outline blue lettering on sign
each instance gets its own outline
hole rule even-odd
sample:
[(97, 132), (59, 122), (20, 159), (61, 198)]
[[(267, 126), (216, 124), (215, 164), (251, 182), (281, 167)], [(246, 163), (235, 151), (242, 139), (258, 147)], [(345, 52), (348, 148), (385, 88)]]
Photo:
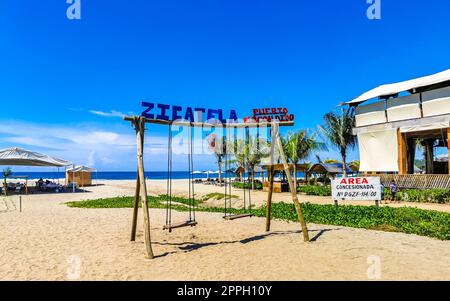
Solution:
[(215, 115), (218, 111), (219, 110), (209, 109), (208, 108), (207, 116), (207, 120), (216, 119), (216, 116)]
[(235, 110), (231, 110), (230, 113), (230, 118), (228, 119), (232, 120), (236, 120), (238, 119), (237, 114)]
[(203, 108), (196, 108), (193, 110), (197, 113), (198, 119), (196, 120), (200, 120), (203, 121), (203, 113), (207, 110)]
[(191, 107), (187, 107), (185, 117), (184, 119), (190, 121), (190, 122), (194, 122), (194, 117), (193, 112)]
[(146, 118), (150, 119), (154, 119), (154, 114), (149, 112), (154, 109), (154, 104), (152, 103), (146, 102), (142, 102), (142, 106), (147, 108), (142, 112), (142, 114), (141, 115)]
[(170, 109), (170, 105), (162, 104), (158, 104), (157, 106), (160, 110), (160, 114), (157, 115), (156, 119), (165, 120), (169, 120), (169, 116), (166, 114), (166, 110)]
[(175, 106), (175, 104), (172, 108), (172, 120), (178, 120), (183, 118), (179, 115), (178, 116), (178, 112), (182, 111), (182, 107), (178, 106)]
[(192, 122), (196, 121), (203, 122), (205, 113), (206, 111), (206, 120), (218, 120), (222, 123), (226, 123), (228, 121), (237, 121), (238, 117), (236, 111), (237, 110), (230, 110), (229, 118), (225, 118), (228, 116), (224, 116), (224, 109), (213, 109), (197, 108), (187, 107), (183, 112), (183, 107), (175, 105), (171, 106), (166, 104), (157, 104), (149, 102), (142, 102), (142, 106), (145, 108), (141, 115), (146, 118), (151, 119), (167, 120), (168, 121), (184, 120)]

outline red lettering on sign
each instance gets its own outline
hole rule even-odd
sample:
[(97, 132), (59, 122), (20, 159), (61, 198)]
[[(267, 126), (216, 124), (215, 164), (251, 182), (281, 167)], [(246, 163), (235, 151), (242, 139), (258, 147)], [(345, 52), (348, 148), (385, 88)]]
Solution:
[(343, 184), (368, 184), (368, 182), (367, 178), (342, 178), (340, 182), (341, 186)]

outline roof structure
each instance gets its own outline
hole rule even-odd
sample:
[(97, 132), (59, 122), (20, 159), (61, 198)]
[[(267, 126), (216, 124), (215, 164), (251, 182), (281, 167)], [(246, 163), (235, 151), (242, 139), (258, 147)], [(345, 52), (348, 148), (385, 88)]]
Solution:
[[(317, 163), (312, 166), (309, 170), (310, 174), (312, 172), (325, 173), (325, 172), (333, 174), (338, 174), (342, 173), (343, 169), (343, 167), (342, 163)], [(347, 167), (347, 173), (353, 173), (356, 171), (353, 171), (348, 165)]]
[(414, 92), (414, 90), (447, 82), (450, 82), (450, 69), (431, 75), (410, 80), (390, 84), (382, 85), (366, 92), (354, 99), (345, 104), (352, 105), (357, 105), (370, 99), (389, 96), (398, 94), (398, 93), (407, 91)]
[[(262, 168), (267, 169), (271, 166), (274, 168), (274, 171), (284, 171), (284, 165), (281, 163), (277, 163), (279, 164), (262, 164), (261, 166)], [(296, 168), (297, 172), (308, 171), (310, 164), (308, 163), (302, 163), (300, 164), (296, 164)], [(295, 164), (289, 163), (289, 169), (293, 171), (294, 165)]]
[(35, 166), (58, 167), (63, 167), (67, 166), (72, 165), (72, 162), (67, 161), (47, 155), (36, 152), (31, 151), (16, 147), (11, 148), (0, 150), (0, 165), (21, 166)]
[(79, 165), (81, 166), (76, 166), (72, 168), (66, 170), (66, 172), (74, 172), (72, 173), (81, 172), (93, 172), (97, 171), (93, 168), (87, 167), (88, 166)]

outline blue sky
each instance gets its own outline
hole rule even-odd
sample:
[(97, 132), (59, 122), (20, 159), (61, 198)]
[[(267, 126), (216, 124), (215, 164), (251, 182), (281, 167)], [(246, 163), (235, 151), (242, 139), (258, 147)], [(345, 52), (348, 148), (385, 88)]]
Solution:
[[(443, 0), (421, 1), (382, 1), (382, 20), (369, 20), (366, 16), (367, 5), (365, 0), (279, 1), (248, 0), (134, 1), (81, 0), (81, 20), (67, 20), (65, 0), (38, 1), (16, 0), (3, 3), (0, 13), (0, 148), (18, 146), (44, 152), (83, 164), (93, 165), (100, 170), (134, 170), (136, 165), (133, 132), (129, 125), (121, 120), (121, 114), (140, 113), (142, 100), (174, 104), (237, 110), (239, 116), (248, 115), (254, 107), (285, 106), (296, 115), (296, 128), (316, 128), (325, 113), (336, 108), (340, 102), (348, 100), (380, 84), (404, 80), (449, 69), (450, 44), (448, 40), (450, 25), (450, 2)], [(154, 155), (146, 157), (147, 170), (165, 170), (165, 129), (155, 127), (148, 138), (148, 149)], [(198, 170), (213, 168), (214, 158), (210, 156), (198, 156), (195, 166)], [(183, 169), (182, 158), (177, 158), (173, 169)], [(336, 151), (321, 156), (337, 157)], [(352, 152), (351, 159), (357, 158), (357, 152)]]

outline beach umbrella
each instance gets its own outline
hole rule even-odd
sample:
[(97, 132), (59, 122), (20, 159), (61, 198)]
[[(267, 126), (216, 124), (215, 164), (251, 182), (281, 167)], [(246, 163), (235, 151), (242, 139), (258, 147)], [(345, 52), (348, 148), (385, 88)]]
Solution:
[(16, 147), (12, 148), (0, 150), (0, 165), (25, 166), (37, 166), (60, 167), (64, 167), (68, 166), (72, 164), (71, 162), (60, 159), (36, 152), (31, 151)]
[(209, 170), (204, 172), (206, 175), (207, 173), (207, 178), (209, 178), (209, 175), (215, 173), (214, 171)]
[[(202, 171), (197, 171), (199, 170), (191, 172), (192, 175), (200, 174), (204, 174), (203, 173)], [(195, 178), (194, 176), (193, 178)]]

